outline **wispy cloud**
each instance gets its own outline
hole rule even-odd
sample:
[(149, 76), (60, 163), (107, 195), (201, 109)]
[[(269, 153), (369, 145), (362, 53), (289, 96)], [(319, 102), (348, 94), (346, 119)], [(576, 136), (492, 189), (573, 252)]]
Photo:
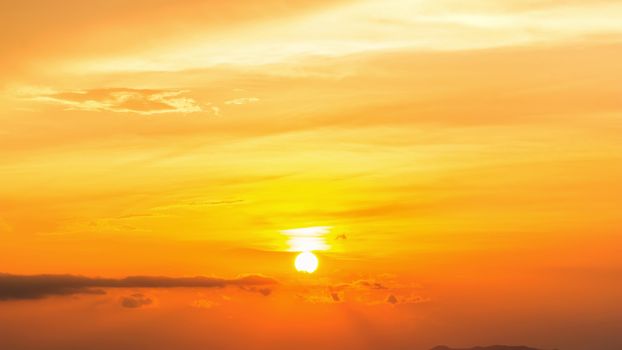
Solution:
[(28, 97), (36, 101), (52, 103), (66, 106), (68, 109), (90, 111), (104, 111), (132, 113), (147, 115), (167, 113), (192, 113), (204, 111), (197, 101), (190, 97), (184, 96), (188, 92), (184, 90), (166, 90), (144, 89), (118, 88), (113, 88), (109, 89), (98, 89), (71, 91), (42, 94)]
[(255, 103), (259, 101), (261, 99), (254, 97), (245, 97), (243, 98), (239, 98), (230, 100), (223, 102), (227, 105), (242, 105), (246, 104)]

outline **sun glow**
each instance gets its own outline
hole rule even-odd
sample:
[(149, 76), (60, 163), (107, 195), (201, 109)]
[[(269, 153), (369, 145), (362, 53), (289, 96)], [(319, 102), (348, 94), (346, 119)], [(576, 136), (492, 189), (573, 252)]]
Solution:
[(312, 252), (306, 251), (301, 253), (296, 257), (295, 262), (295, 267), (297, 271), (302, 272), (309, 273), (313, 273), (317, 269), (318, 265), (318, 259)]
[(289, 251), (300, 252), (306, 252), (322, 250), (327, 250), (329, 246), (326, 241), (326, 236), (330, 231), (330, 227), (324, 226), (318, 226), (312, 227), (290, 229), (281, 232), (290, 237), (287, 242), (289, 246)]

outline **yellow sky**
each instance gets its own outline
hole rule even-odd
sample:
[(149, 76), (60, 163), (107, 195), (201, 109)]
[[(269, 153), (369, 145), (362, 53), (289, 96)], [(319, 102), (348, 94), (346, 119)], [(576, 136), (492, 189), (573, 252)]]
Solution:
[[(619, 252), (622, 202), (622, 4), (618, 1), (421, 0), (405, 1), (228, 1), (26, 1), (0, 4), (0, 239), (0, 272), (20, 274), (54, 273), (96, 276), (159, 275), (209, 275), (231, 277), (254, 272), (276, 277), (291, 296), (310, 293), (307, 299), (317, 298), (315, 286), (382, 279), (402, 301), (416, 296), (447, 312), (462, 298), (473, 301), (473, 309), (486, 310), (488, 296), (503, 291), (511, 300), (524, 298), (538, 316), (537, 305), (564, 314), (582, 312), (587, 322), (621, 322), (613, 314), (590, 310), (581, 300), (596, 299), (605, 306), (622, 286), (608, 277), (622, 272)], [(316, 281), (301, 280), (291, 266), (297, 240), (312, 242), (321, 260)], [(559, 288), (571, 289), (589, 287), (555, 305), (548, 302)], [(557, 344), (530, 331), (524, 331), (545, 346)], [(364, 288), (354, 289), (351, 300), (368, 299)], [(385, 325), (419, 316), (387, 316)], [(294, 230), (320, 226), (320, 234)], [(532, 291), (535, 284), (548, 286), (541, 292)], [(565, 343), (567, 349), (582, 349), (574, 343)], [(384, 291), (372, 300), (385, 300)]]

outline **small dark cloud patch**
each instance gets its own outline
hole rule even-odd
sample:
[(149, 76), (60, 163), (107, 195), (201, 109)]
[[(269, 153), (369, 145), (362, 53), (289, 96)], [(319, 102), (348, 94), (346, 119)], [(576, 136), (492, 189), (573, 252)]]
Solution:
[(426, 303), (430, 302), (430, 299), (419, 296), (400, 296), (400, 298), (397, 297), (393, 294), (391, 294), (387, 297), (386, 302), (393, 305), (399, 304), (402, 305), (413, 305)]
[(352, 282), (346, 283), (342, 283), (329, 287), (333, 291), (342, 291), (349, 288), (360, 289), (383, 290), (390, 289), (382, 283), (374, 280), (357, 280)]
[(334, 292), (331, 293), (332, 300), (336, 302), (340, 302), (341, 300), (341, 299), (338, 293)]
[(277, 280), (261, 275), (247, 275), (231, 279), (198, 276), (194, 277), (137, 276), (132, 276), (118, 279), (110, 278), (98, 278), (70, 275), (22, 275), (0, 274), (0, 300), (38, 299), (50, 296), (62, 296), (80, 294), (105, 294), (104, 288), (224, 288), (230, 286), (235, 286), (245, 288), (257, 288), (258, 292), (264, 295), (270, 294), (266, 286), (277, 284)]
[(260, 294), (264, 296), (268, 296), (272, 293), (272, 289), (267, 287), (258, 287), (250, 286), (252, 287), (242, 286), (241, 288), (246, 291), (247, 291)]
[(375, 281), (363, 280), (358, 280), (360, 281), (356, 281), (355, 283), (361, 286), (366, 287), (371, 289), (375, 289), (379, 290), (383, 289), (387, 289), (388, 288), (381, 283)]
[(138, 293), (134, 294), (132, 294), (132, 295), (121, 298), (121, 305), (126, 308), (139, 308), (145, 306), (151, 305), (153, 302), (152, 298), (146, 297), (144, 294)]

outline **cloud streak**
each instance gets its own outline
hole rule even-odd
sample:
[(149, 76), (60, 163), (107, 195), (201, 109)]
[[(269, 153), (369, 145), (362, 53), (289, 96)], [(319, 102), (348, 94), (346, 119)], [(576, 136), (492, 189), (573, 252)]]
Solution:
[(169, 113), (194, 113), (203, 111), (198, 102), (192, 98), (183, 95), (188, 92), (183, 90), (165, 90), (143, 89), (119, 88), (112, 88), (108, 89), (96, 89), (61, 92), (37, 95), (31, 99), (37, 101), (63, 105), (70, 109), (88, 111), (105, 111), (131, 113), (136, 113), (146, 115)]
[(259, 101), (259, 98), (253, 97), (247, 97), (243, 98), (239, 98), (231, 100), (230, 100), (223, 102), (227, 105), (242, 105), (246, 104), (255, 103)]
[(79, 294), (106, 294), (102, 289), (109, 288), (224, 288), (230, 286), (236, 286), (242, 288), (253, 288), (277, 284), (277, 280), (261, 275), (246, 275), (231, 279), (198, 276), (194, 277), (137, 276), (132, 276), (118, 279), (110, 278), (96, 278), (72, 275), (22, 275), (0, 274), (0, 300), (40, 299), (50, 296), (63, 296)]

